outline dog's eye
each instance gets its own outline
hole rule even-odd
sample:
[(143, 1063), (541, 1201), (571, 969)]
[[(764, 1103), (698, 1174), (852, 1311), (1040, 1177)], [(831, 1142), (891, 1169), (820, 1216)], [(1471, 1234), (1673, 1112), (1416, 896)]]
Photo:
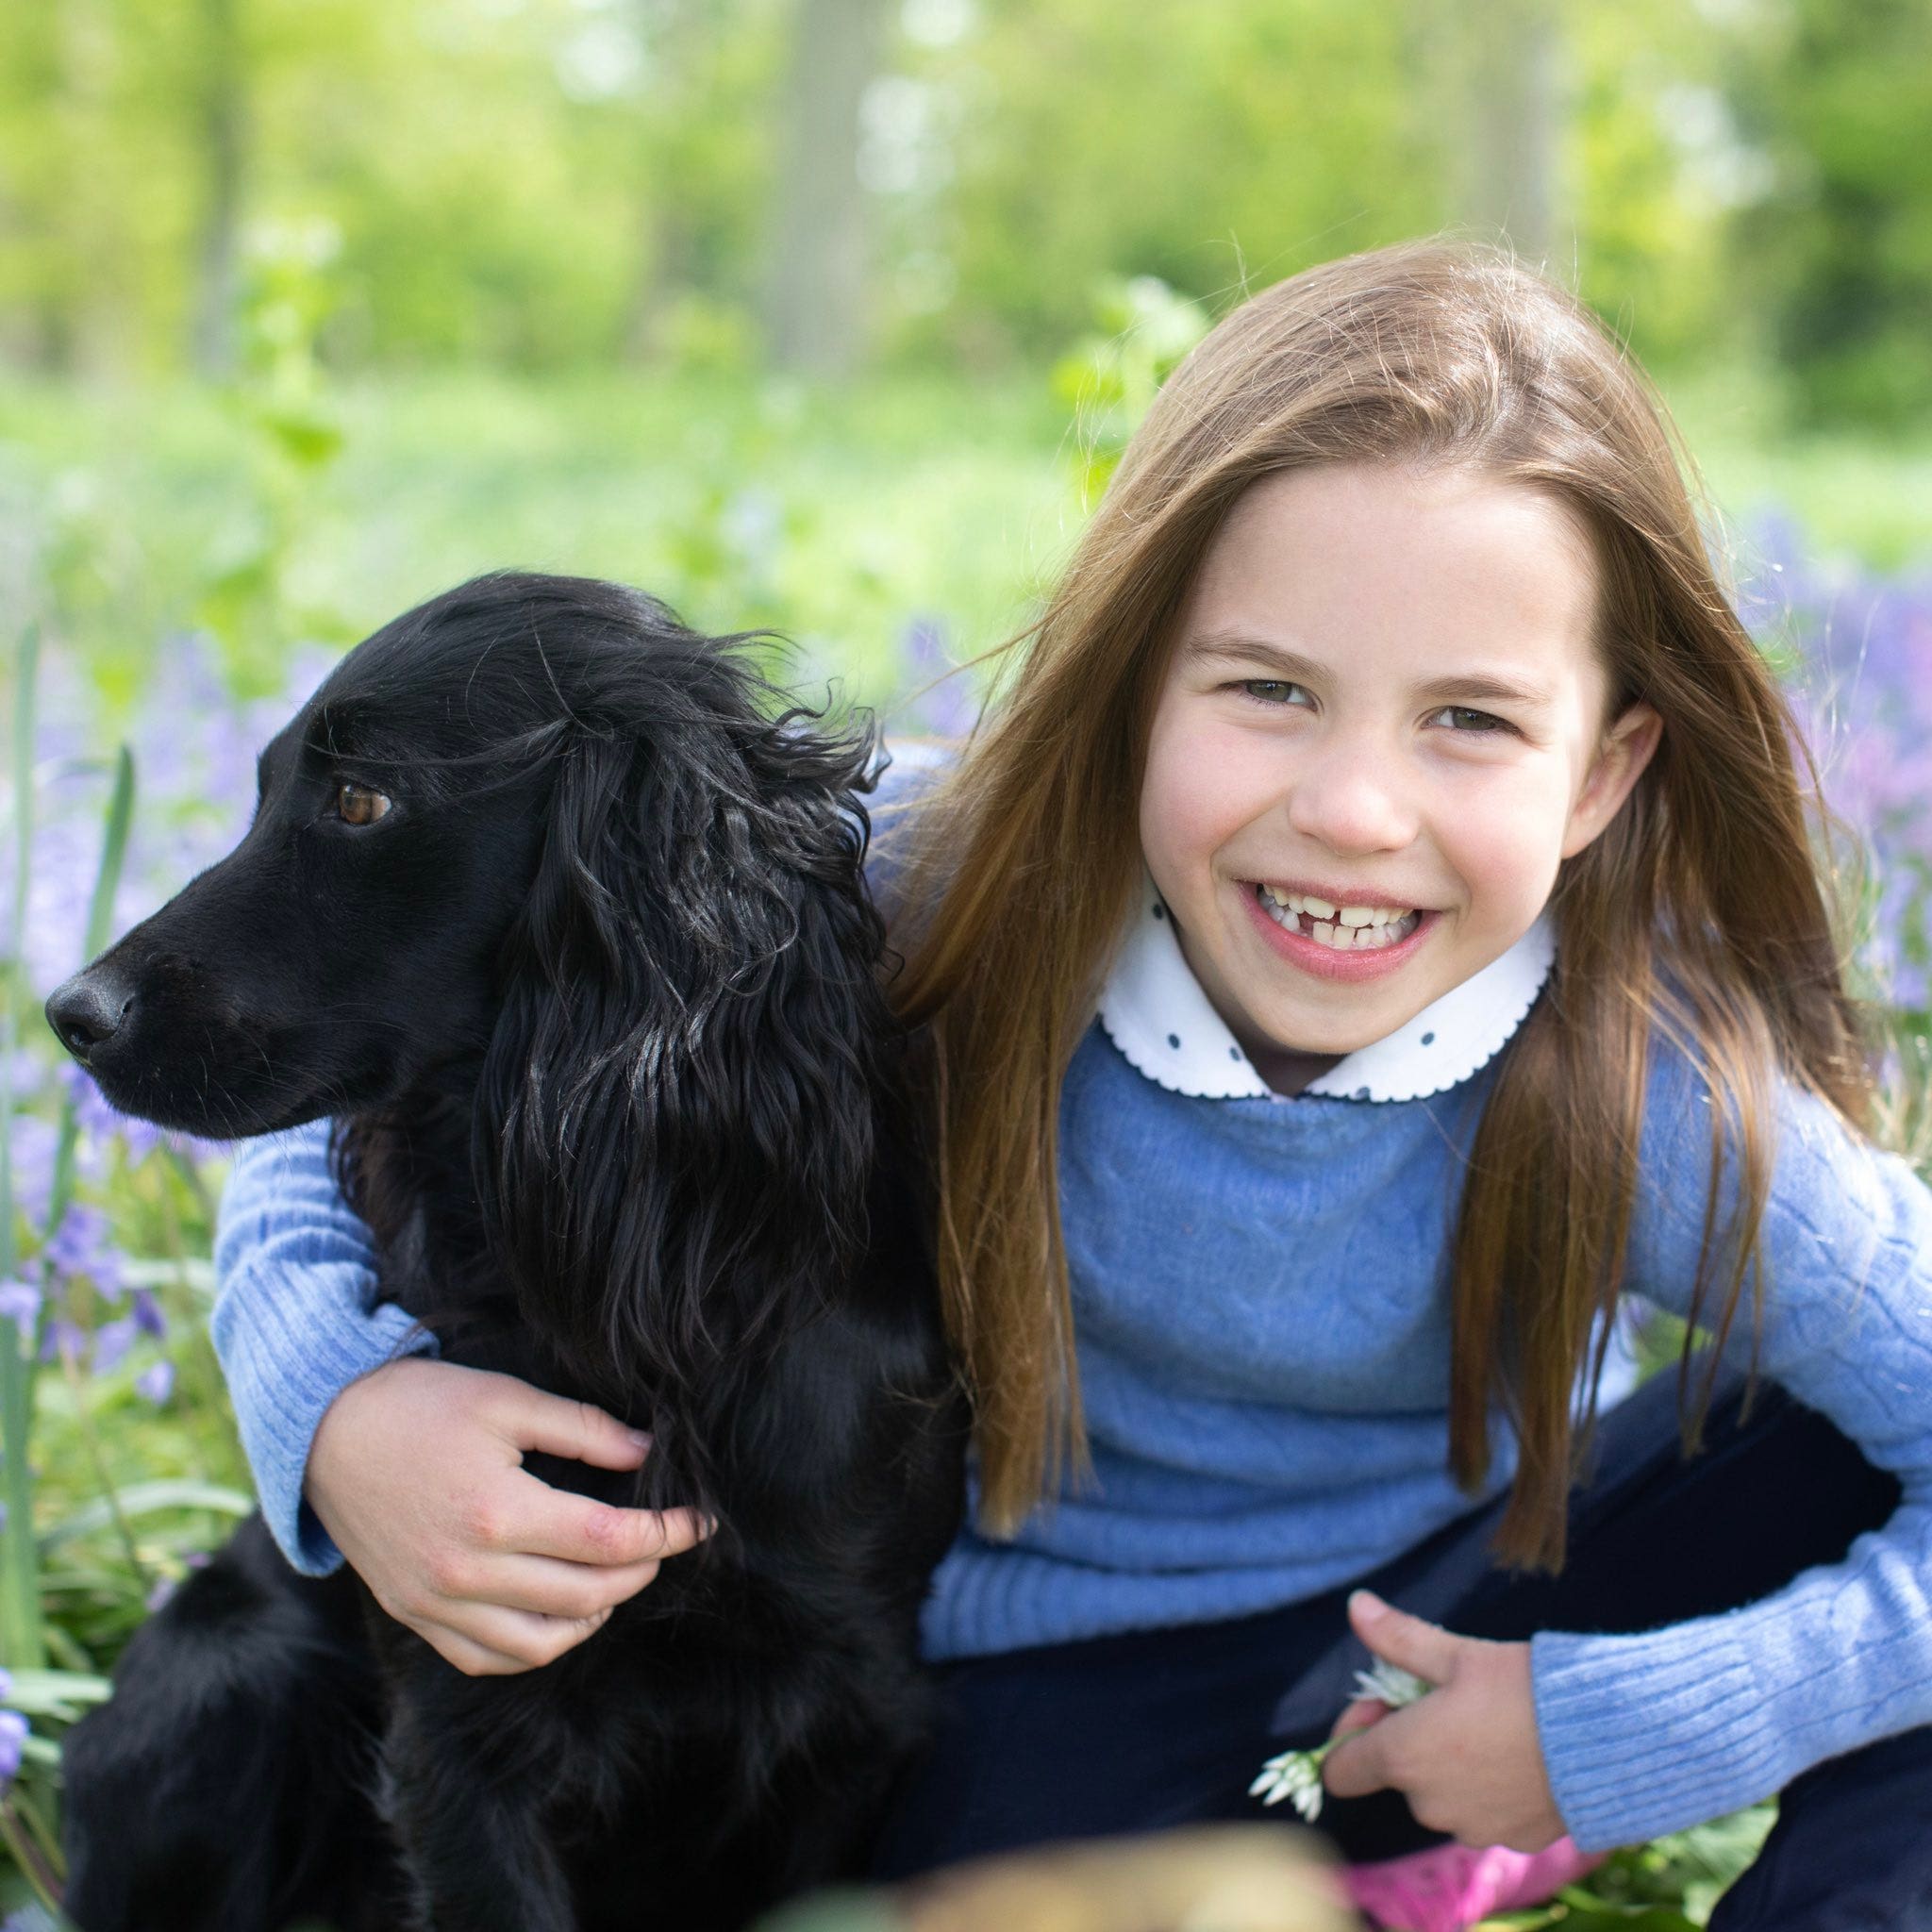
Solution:
[(347, 824), (354, 825), (365, 825), (373, 824), (387, 814), (391, 808), (391, 799), (373, 789), (346, 781), (339, 786), (335, 801), (337, 814)]

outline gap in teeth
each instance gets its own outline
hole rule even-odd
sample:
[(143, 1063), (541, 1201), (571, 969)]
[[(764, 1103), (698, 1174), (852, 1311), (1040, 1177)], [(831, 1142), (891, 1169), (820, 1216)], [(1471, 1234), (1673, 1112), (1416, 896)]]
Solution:
[(1315, 896), (1287, 892), (1264, 884), (1257, 886), (1257, 897), (1277, 924), (1333, 950), (1378, 950), (1406, 939), (1414, 929), (1421, 916), (1413, 909), (1354, 906), (1338, 908)]

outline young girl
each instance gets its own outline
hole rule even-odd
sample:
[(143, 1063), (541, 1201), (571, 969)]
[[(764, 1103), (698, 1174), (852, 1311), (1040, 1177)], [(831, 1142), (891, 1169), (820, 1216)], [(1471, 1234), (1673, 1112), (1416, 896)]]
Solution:
[[(924, 1642), (947, 1689), (948, 1724), (878, 1847), (882, 1874), (1039, 1840), (1260, 1813), (1247, 1788), (1266, 1756), (1358, 1728), (1327, 1760), (1328, 1826), (1357, 1857), (1429, 1842), (1607, 1848), (1785, 1792), (1778, 1828), (1714, 1926), (1920, 1925), (1932, 1908), (1932, 1193), (1866, 1137), (1872, 1096), (1774, 685), (1714, 578), (1656, 405), (1627, 360), (1574, 300), (1493, 251), (1422, 243), (1329, 263), (1238, 308), (1174, 375), (1136, 439), (1008, 688), (949, 769), (895, 774), (876, 866), (907, 959), (895, 997), (936, 1036), (943, 1291), (976, 1400), (973, 1520), (935, 1576)], [(408, 1319), (368, 1307), (369, 1251), (311, 1129), (242, 1155), (224, 1207), (215, 1333), (270, 1521), (298, 1568), (351, 1560), (387, 1607), (467, 1671), (527, 1669), (579, 1641), (697, 1533), (684, 1515), (598, 1510), (519, 1472), (529, 1446), (625, 1467), (648, 1452), (608, 1419), (516, 1384), (397, 1351)], [(1635, 1395), (1614, 1316), (1627, 1294), (1688, 1316), (1715, 1342)], [(1364, 1645), (1440, 1687), (1404, 1711), (1349, 1703)], [(1743, 1366), (1779, 1385), (1739, 1399)]]

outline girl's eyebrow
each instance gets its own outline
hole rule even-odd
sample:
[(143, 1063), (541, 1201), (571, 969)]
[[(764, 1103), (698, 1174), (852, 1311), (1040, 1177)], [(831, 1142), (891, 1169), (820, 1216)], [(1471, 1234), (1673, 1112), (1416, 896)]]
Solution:
[[(1188, 637), (1180, 647), (1182, 663), (1236, 662), (1267, 666), (1290, 681), (1320, 683), (1331, 677), (1325, 667), (1274, 641), (1233, 631), (1213, 631)], [(1417, 685), (1411, 694), (1417, 700), (1441, 704), (1472, 699), (1510, 704), (1532, 709), (1548, 709), (1554, 705), (1554, 694), (1543, 687), (1503, 679), (1486, 673), (1458, 672)]]

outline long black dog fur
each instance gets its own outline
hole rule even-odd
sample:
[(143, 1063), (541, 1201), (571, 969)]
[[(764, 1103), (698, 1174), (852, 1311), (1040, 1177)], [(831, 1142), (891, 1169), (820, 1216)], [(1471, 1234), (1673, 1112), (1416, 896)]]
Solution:
[[(49, 1001), (49, 1018), (117, 1107), (174, 1127), (247, 1137), (329, 1116), (343, 1187), (375, 1234), (382, 1292), (437, 1332), (443, 1357), (598, 1404), (656, 1439), (635, 1475), (531, 1457), (545, 1480), (620, 1504), (696, 1506), (720, 1526), (562, 1658), (521, 1676), (466, 1677), (379, 1609), (353, 1575), (297, 1576), (255, 1519), (136, 1636), (110, 1701), (69, 1734), (66, 1761), (70, 1912), (83, 1932), (271, 1932), (300, 1921), (459, 1932), (736, 1927), (808, 1884), (850, 1874), (930, 1722), (931, 1691), (915, 1659), (918, 1607), (962, 1509), (965, 1407), (937, 1311), (912, 1051), (887, 1010), (883, 927), (863, 882), (872, 733), (784, 704), (741, 641), (700, 638), (641, 593), (593, 581), (502, 573), (463, 585), (393, 622), (353, 651), (262, 756), (260, 804), (242, 843)], [(393, 801), (366, 818), (345, 783)]]

